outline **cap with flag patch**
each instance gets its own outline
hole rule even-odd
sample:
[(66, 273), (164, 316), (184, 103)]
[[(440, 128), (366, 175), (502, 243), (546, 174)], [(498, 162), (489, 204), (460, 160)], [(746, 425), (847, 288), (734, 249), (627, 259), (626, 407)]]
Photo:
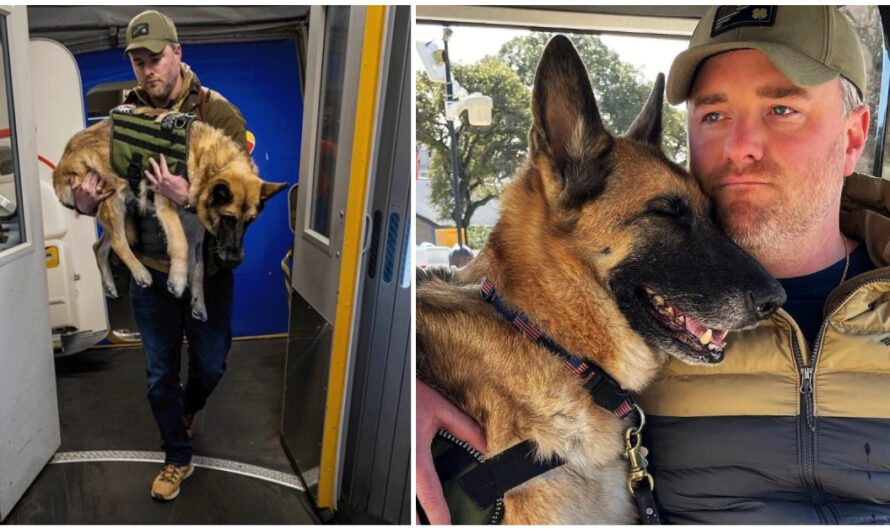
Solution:
[(702, 62), (712, 55), (738, 49), (753, 49), (761, 51), (783, 75), (798, 86), (812, 86), (824, 83), (840, 75), (850, 80), (864, 99), (866, 92), (866, 76), (865, 63), (856, 31), (843, 13), (835, 6), (782, 5), (778, 6), (716, 6), (709, 9), (694, 30), (688, 49), (677, 56), (671, 67), (667, 85), (667, 98), (671, 104), (678, 104), (688, 97), (697, 70)]
[(172, 20), (164, 14), (154, 10), (146, 10), (132, 18), (126, 30), (126, 44), (125, 53), (137, 48), (145, 48), (154, 53), (160, 53), (168, 43), (178, 43), (178, 37), (176, 28)]

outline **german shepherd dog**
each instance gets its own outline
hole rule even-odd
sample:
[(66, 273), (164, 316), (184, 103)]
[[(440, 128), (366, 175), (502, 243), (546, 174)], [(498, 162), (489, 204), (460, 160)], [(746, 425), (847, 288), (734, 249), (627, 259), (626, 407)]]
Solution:
[(524, 336), (479, 293), (483, 279), (494, 285), (502, 303), (522, 313), (565, 351), (600, 366), (628, 391), (641, 392), (670, 355), (690, 363), (706, 364), (722, 362), (726, 331), (753, 327), (785, 302), (782, 287), (753, 259), (725, 237), (714, 224), (711, 204), (689, 173), (667, 159), (661, 149), (661, 120), (664, 79), (660, 74), (648, 102), (624, 137), (613, 137), (603, 127), (585, 67), (571, 42), (564, 35), (552, 38), (538, 65), (532, 99), (533, 123), (529, 133), (529, 159), (502, 196), (502, 213), (484, 249), (467, 267), (456, 272), (418, 273), (416, 296), (417, 376), (474, 418), (484, 428), (490, 457), (529, 439), (539, 462), (558, 457), (566, 463), (515, 487), (504, 495), (505, 524), (576, 524), (633, 523), (638, 517), (627, 488), (628, 466), (622, 459), (625, 424), (614, 415), (595, 404), (576, 376), (550, 350)]
[[(74, 207), (73, 187), (69, 178), (73, 175), (73, 185), (78, 186), (91, 168), (100, 174), (106, 186), (116, 189), (115, 195), (100, 203), (97, 216), (105, 232), (94, 246), (106, 295), (116, 299), (117, 293), (108, 260), (112, 249), (130, 270), (137, 283), (144, 288), (152, 284), (151, 274), (133, 253), (130, 244), (135, 237), (135, 232), (126, 222), (126, 203), (136, 199), (142, 213), (155, 212), (166, 239), (170, 265), (167, 289), (178, 298), (182, 295), (187, 284), (190, 288), (192, 317), (206, 321), (207, 315), (203, 297), (203, 267), (202, 245), (205, 229), (214, 236), (214, 244), (210, 251), (217, 263), (226, 268), (235, 268), (243, 259), (242, 241), (246, 229), (262, 210), (266, 200), (285, 187), (287, 183), (268, 183), (259, 178), (257, 168), (250, 156), (220, 130), (199, 121), (191, 123), (187, 169), (189, 177), (189, 203), (197, 207), (197, 216), (186, 212), (164, 196), (157, 194), (149, 201), (147, 181), (141, 182), (139, 197), (135, 196), (126, 179), (116, 174), (110, 162), (111, 122), (110, 118), (75, 134), (69, 141), (53, 175), (54, 189), (61, 202), (70, 208)], [(159, 123), (169, 112), (148, 107), (135, 108), (132, 113), (154, 116)]]

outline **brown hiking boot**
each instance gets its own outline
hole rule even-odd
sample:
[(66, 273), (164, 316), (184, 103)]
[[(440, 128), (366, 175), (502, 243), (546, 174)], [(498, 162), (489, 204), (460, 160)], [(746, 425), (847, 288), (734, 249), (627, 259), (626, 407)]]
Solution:
[(194, 466), (190, 463), (183, 466), (177, 466), (173, 464), (165, 464), (162, 470), (155, 479), (152, 485), (151, 495), (154, 499), (168, 501), (175, 499), (180, 492), (180, 484), (194, 472)]
[(194, 433), (195, 427), (196, 414), (190, 414), (185, 416), (185, 428), (187, 436), (191, 439)]

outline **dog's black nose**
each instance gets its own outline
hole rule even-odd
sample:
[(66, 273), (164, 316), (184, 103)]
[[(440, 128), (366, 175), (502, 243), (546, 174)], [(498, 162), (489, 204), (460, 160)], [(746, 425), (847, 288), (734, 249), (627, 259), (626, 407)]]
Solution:
[(786, 294), (777, 281), (775, 284), (761, 290), (748, 291), (747, 296), (747, 304), (750, 311), (755, 314), (758, 320), (762, 320), (770, 316), (783, 305), (786, 299)]
[(215, 253), (217, 264), (226, 269), (234, 269), (239, 266), (242, 261), (244, 256), (242, 250), (237, 248), (233, 249), (233, 248), (224, 247), (216, 250)]

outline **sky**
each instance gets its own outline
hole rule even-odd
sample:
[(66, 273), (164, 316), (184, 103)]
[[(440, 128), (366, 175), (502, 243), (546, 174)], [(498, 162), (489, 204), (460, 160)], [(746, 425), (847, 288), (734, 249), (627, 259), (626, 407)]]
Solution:
[[(643, 73), (647, 80), (653, 80), (659, 72), (667, 74), (674, 57), (687, 48), (687, 42), (681, 39), (667, 39), (610, 35), (600, 35), (605, 44), (615, 50), (622, 60), (638, 67)], [(453, 34), (448, 43), (452, 61), (466, 64), (476, 62), (484, 56), (497, 53), (502, 44), (514, 37), (528, 34), (529, 30), (452, 25)], [(424, 42), (442, 37), (442, 26), (438, 25), (416, 24), (413, 40)], [(415, 48), (413, 49), (415, 69), (422, 68)]]

